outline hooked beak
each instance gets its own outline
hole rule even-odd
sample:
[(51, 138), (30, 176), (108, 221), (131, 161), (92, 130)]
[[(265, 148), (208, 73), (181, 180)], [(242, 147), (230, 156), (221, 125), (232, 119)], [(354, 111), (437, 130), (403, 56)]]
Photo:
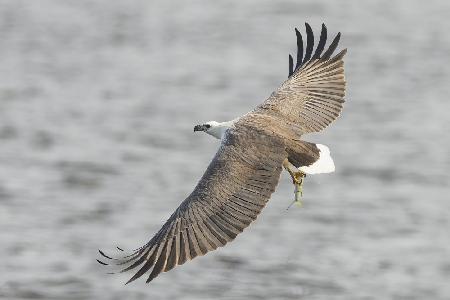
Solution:
[(202, 125), (196, 125), (194, 128), (194, 132), (199, 131), (205, 131), (207, 130), (206, 126)]

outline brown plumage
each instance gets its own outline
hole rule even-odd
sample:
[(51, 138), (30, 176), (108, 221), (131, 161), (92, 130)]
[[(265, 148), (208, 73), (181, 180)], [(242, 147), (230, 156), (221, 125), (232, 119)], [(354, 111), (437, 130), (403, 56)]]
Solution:
[(310, 25), (306, 24), (307, 40), (305, 56), (303, 58), (303, 42), (301, 34), (296, 28), (298, 52), (296, 65), (294, 69), (292, 56), (289, 57), (289, 78), (266, 101), (251, 112), (233, 122), (223, 137), (220, 148), (192, 193), (181, 204), (149, 242), (129, 255), (119, 259), (113, 259), (100, 251), (101, 255), (122, 268), (121, 272), (137, 269), (136, 273), (128, 282), (133, 281), (148, 272), (147, 282), (151, 281), (162, 272), (166, 272), (196, 257), (201, 256), (226, 244), (231, 241), (257, 218), (277, 186), (281, 172), (283, 162), (286, 158), (297, 167), (312, 165), (319, 157), (319, 150), (314, 144), (299, 140), (302, 134), (320, 131), (338, 117), (342, 109), (345, 86), (343, 59), (346, 50), (331, 58), (340, 38), (339, 33), (326, 51), (327, 28), (323, 24), (318, 46), (313, 54), (314, 38)]

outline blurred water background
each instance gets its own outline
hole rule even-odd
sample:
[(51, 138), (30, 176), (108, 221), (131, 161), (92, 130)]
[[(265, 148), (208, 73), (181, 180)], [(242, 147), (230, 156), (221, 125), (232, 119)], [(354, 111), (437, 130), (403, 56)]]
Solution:
[[(0, 0), (0, 258), (0, 299), (383, 299), (450, 299), (450, 154), (450, 98), (450, 1), (342, 1), (324, 0), (174, 1)], [(333, 174), (308, 177), (304, 189), (304, 207), (287, 209), (294, 192), (287, 174), (283, 175), (278, 189), (257, 221), (228, 246), (166, 273), (147, 286), (142, 279), (126, 287), (122, 284), (133, 274), (105, 275), (106, 269), (96, 263), (98, 247), (113, 253), (116, 245), (130, 250), (146, 242), (194, 187), (216, 150), (219, 142), (204, 134), (193, 134), (193, 125), (210, 120), (224, 121), (242, 115), (264, 100), (288, 75), (287, 53), (295, 53), (295, 26), (304, 31), (303, 22), (309, 21), (318, 35), (321, 22), (326, 22), (330, 35), (342, 31), (341, 47), (350, 49), (346, 57), (347, 102), (341, 118), (321, 134), (305, 138), (330, 146), (338, 170)]]

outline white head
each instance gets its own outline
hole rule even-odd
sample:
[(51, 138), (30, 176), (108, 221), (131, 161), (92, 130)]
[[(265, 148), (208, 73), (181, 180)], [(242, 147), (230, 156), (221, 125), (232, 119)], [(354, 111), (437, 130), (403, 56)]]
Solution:
[(225, 122), (220, 123), (215, 121), (210, 121), (200, 125), (196, 125), (194, 128), (194, 132), (198, 131), (202, 131), (218, 139), (221, 139), (225, 133), (227, 129), (231, 127), (233, 125), (233, 121)]

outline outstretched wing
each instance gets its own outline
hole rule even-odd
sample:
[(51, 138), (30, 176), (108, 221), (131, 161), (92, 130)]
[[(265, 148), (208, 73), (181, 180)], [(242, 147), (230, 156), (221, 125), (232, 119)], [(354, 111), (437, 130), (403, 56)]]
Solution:
[(340, 38), (339, 32), (324, 53), (327, 37), (327, 27), (322, 23), (322, 30), (318, 44), (313, 54), (314, 42), (314, 34), (309, 24), (305, 23), (307, 36), (306, 49), (304, 57), (303, 38), (299, 31), (295, 29), (297, 37), (297, 60), (295, 68), (293, 58), (289, 54), (289, 77), (266, 101), (255, 109), (252, 113), (260, 113), (274, 115), (281, 118), (299, 129), (301, 133), (319, 132), (326, 127), (338, 117), (343, 107), (345, 91), (344, 63), (343, 58), (347, 50), (345, 49), (332, 58), (332, 56), (338, 45)]
[(123, 272), (133, 269), (139, 268), (137, 272), (127, 283), (135, 280), (151, 270), (147, 282), (151, 281), (161, 273), (168, 271), (175, 267), (224, 245), (232, 240), (257, 217), (274, 191), (278, 183), (282, 167), (282, 162), (287, 156), (283, 141), (278, 138), (254, 129), (242, 127), (229, 129), (217, 153), (193, 192), (178, 208), (150, 241), (130, 255), (121, 259), (114, 259), (100, 252), (105, 257), (119, 265), (123, 265)]

